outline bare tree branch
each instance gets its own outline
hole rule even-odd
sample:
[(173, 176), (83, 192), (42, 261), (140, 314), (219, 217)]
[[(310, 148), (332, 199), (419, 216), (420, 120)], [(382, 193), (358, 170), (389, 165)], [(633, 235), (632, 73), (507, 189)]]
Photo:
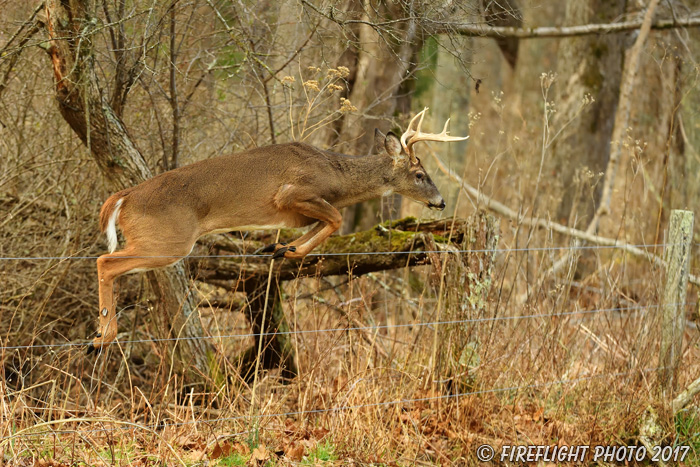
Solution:
[[(64, 119), (89, 149), (103, 174), (114, 188), (121, 189), (135, 185), (151, 177), (152, 173), (121, 120), (103, 96), (95, 71), (92, 38), (97, 21), (94, 15), (94, 3), (89, 0), (66, 2), (59, 0), (47, 0), (46, 5), (47, 20), (46, 25), (51, 44), (49, 49), (55, 82), (55, 93), (60, 111)], [(149, 272), (147, 276), (163, 307), (159, 307), (164, 313), (152, 313), (164, 338), (176, 335), (181, 337), (202, 336), (203, 330), (196, 314), (197, 306), (183, 267), (177, 264), (174, 268)], [(172, 363), (195, 379), (207, 376), (212, 367), (209, 357), (213, 349), (210, 345), (193, 338), (171, 346), (171, 355), (178, 355)]]
[[(492, 27), (484, 25), (457, 23), (440, 24), (435, 33), (454, 33), (474, 37), (531, 39), (536, 38), (556, 38), (602, 34), (608, 34), (626, 32), (642, 28), (642, 20), (631, 21), (603, 24), (592, 24), (564, 27), (546, 27), (526, 28), (504, 27)], [(684, 19), (668, 19), (660, 20), (651, 24), (651, 29), (658, 30), (695, 27), (700, 26), (700, 16)]]
[(690, 403), (695, 396), (700, 393), (700, 378), (697, 378), (683, 391), (672, 401), (672, 409), (674, 414), (675, 414), (682, 410), (686, 406)]
[(27, 36), (27, 33), (22, 34), (24, 30), (27, 26), (34, 26), (36, 23), (36, 17), (40, 11), (44, 8), (44, 3), (42, 2), (35, 8), (29, 18), (20, 25), (16, 31), (8, 40), (5, 44), (0, 51), (0, 57), (4, 57), (6, 52), (10, 45), (12, 45), (13, 41), (19, 37), (21, 37), (20, 42)]
[[(18, 29), (7, 42), (0, 51), (0, 61), (5, 55), (5, 53), (14, 40), (19, 38), (18, 45), (15, 52), (12, 53), (6, 68), (5, 72), (0, 80), (0, 98), (7, 86), (11, 72), (13, 71), (21, 53), (27, 43), (37, 32), (41, 30), (43, 26), (42, 21), (36, 19), (36, 17), (40, 10), (44, 8), (43, 2), (36, 7), (32, 14)], [(26, 26), (29, 28), (25, 30)]]
[(176, 1), (170, 6), (170, 18), (169, 31), (170, 47), (169, 80), (169, 99), (172, 115), (171, 155), (169, 163), (167, 160), (167, 155), (164, 154), (164, 166), (166, 170), (177, 168), (179, 164), (180, 122), (181, 115), (178, 96), (177, 83), (177, 69), (176, 65), (177, 59), (176, 34)]
[[(484, 18), (488, 25), (494, 27), (504, 27), (521, 28), (523, 20), (519, 5), (515, 0), (503, 0), (503, 3), (487, 0), (482, 0), (481, 5)], [(517, 61), (519, 46), (519, 38), (499, 36), (495, 38), (496, 42), (511, 68), (515, 68)]]

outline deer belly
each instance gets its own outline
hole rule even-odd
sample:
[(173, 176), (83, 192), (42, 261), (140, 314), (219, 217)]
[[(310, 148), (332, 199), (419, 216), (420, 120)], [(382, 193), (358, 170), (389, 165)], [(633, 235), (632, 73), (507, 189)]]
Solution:
[[(240, 224), (227, 227), (221, 227), (217, 226), (206, 230), (205, 234), (222, 233), (234, 231), (275, 230), (285, 228), (301, 228), (317, 222), (317, 220), (295, 213), (286, 212), (282, 213), (278, 213), (267, 221), (258, 223), (253, 220), (249, 223), (244, 221)], [(234, 224), (233, 222), (229, 222), (219, 225), (227, 225)]]
[(286, 228), (287, 226), (280, 224), (260, 224), (262, 225), (250, 224), (252, 225), (236, 226), (237, 227), (220, 228), (206, 232), (206, 234), (224, 233), (234, 231), (244, 231), (267, 230), (272, 230), (277, 229)]

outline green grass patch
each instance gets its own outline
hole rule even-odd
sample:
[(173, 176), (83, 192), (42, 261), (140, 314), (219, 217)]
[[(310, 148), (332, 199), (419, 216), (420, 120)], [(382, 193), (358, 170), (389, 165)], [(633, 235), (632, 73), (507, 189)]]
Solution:
[(238, 453), (233, 453), (229, 455), (221, 458), (218, 465), (221, 466), (231, 467), (244, 466), (247, 464), (247, 460), (248, 456), (244, 456)]
[(339, 459), (335, 451), (335, 447), (330, 440), (325, 441), (325, 442), (317, 444), (315, 448), (309, 452), (309, 454), (302, 459), (301, 465), (315, 465), (324, 462), (332, 462)]
[(695, 410), (684, 410), (675, 415), (675, 425), (677, 436), (673, 446), (689, 446), (690, 450), (688, 455), (685, 459), (685, 465), (698, 465), (700, 458), (700, 413)]

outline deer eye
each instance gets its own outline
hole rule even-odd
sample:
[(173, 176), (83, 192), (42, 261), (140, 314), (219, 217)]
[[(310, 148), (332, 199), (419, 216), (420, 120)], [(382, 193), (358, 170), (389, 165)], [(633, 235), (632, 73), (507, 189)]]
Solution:
[(416, 173), (416, 176), (417, 180), (422, 180), (424, 177), (424, 173), (420, 172)]

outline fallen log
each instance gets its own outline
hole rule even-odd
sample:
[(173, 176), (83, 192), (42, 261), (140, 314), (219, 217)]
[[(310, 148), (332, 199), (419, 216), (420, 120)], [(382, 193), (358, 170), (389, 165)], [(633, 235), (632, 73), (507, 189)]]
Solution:
[[(248, 379), (253, 375), (260, 336), (263, 340), (260, 365), (264, 369), (281, 368), (283, 378), (296, 376), (295, 360), (289, 334), (279, 334), (289, 330), (285, 321), (280, 297), (281, 283), (298, 278), (349, 275), (355, 277), (370, 273), (428, 264), (433, 264), (433, 281), (438, 285), (446, 263), (441, 260), (442, 252), (451, 252), (463, 267), (475, 273), (468, 276), (460, 274), (462, 284), (458, 284), (468, 296), (476, 291), (485, 298), (487, 291), (480, 282), (478, 289), (467, 283), (475, 277), (482, 277), (481, 269), (490, 274), (498, 232), (497, 222), (489, 214), (479, 213), (469, 219), (455, 218), (427, 221), (408, 218), (380, 224), (369, 230), (352, 234), (332, 237), (302, 260), (277, 260), (271, 267), (269, 255), (253, 255), (255, 251), (276, 240), (273, 233), (257, 233), (242, 238), (236, 233), (209, 237), (199, 247), (208, 251), (188, 259), (188, 267), (197, 280), (222, 287), (231, 292), (245, 292), (248, 296), (250, 323), (257, 342), (240, 356), (241, 374)], [(296, 230), (281, 230), (280, 241), (290, 241), (300, 235)], [(269, 289), (266, 320), (262, 322), (268, 276), (276, 282)]]
[[(273, 275), (279, 281), (286, 281), (302, 277), (346, 275), (350, 273), (356, 276), (374, 272), (424, 264), (430, 260), (426, 252), (439, 251), (449, 244), (463, 243), (465, 228), (469, 221), (465, 219), (450, 219), (422, 222), (414, 218), (405, 218), (397, 221), (382, 223), (369, 230), (347, 235), (331, 237), (301, 262), (293, 260), (277, 261)], [(274, 234), (264, 234), (245, 240), (237, 240), (229, 236), (218, 236), (207, 244), (211, 257), (200, 260), (190, 260), (191, 265), (196, 264), (198, 279), (207, 282), (235, 281), (244, 288), (247, 281), (257, 281), (268, 276), (270, 255), (252, 256), (251, 253), (265, 245), (274, 242)], [(280, 241), (290, 241), (299, 235), (296, 230), (281, 230)]]

